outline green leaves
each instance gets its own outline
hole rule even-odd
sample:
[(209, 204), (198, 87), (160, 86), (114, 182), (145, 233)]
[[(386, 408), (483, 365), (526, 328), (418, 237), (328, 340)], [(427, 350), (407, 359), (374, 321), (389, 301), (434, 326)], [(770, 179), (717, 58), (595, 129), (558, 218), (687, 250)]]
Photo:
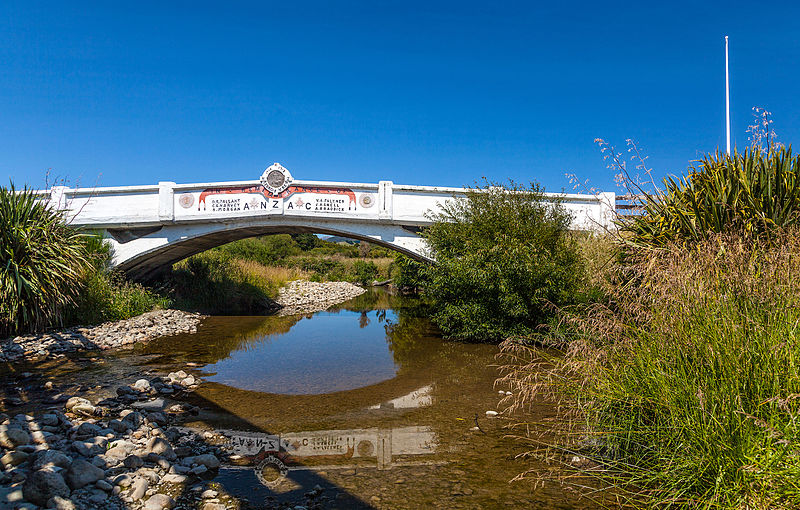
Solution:
[(568, 231), (572, 218), (559, 203), (546, 203), (539, 185), (525, 187), (512, 183), (503, 187), (487, 182), (484, 187), (471, 189), (465, 198), (448, 202), (438, 214), (432, 216), (434, 223), (424, 234), (437, 263), (423, 270), (427, 281), (426, 294), (432, 299), (435, 312), (432, 318), (446, 335), (472, 341), (499, 341), (511, 336), (530, 336), (553, 315), (556, 306), (567, 304), (573, 299), (583, 277), (583, 267), (574, 241)]
[(80, 286), (80, 280), (89, 266), (85, 245), (86, 236), (68, 227), (64, 222), (62, 213), (53, 208), (27, 188), (17, 191), (12, 183), (8, 188), (0, 187), (0, 336), (6, 336), (29, 330), (40, 330), (49, 325), (60, 321), (65, 307), (73, 303)]
[(679, 179), (669, 178), (664, 180), (664, 190), (642, 197), (643, 214), (620, 219), (620, 230), (629, 234), (630, 243), (640, 247), (664, 247), (673, 242), (693, 244), (711, 234), (731, 230), (740, 230), (768, 240), (773, 232), (797, 224), (800, 205), (800, 156), (793, 156), (791, 148), (782, 146), (765, 151), (755, 148), (730, 156), (719, 153), (706, 156), (697, 167), (691, 167), (687, 176)]

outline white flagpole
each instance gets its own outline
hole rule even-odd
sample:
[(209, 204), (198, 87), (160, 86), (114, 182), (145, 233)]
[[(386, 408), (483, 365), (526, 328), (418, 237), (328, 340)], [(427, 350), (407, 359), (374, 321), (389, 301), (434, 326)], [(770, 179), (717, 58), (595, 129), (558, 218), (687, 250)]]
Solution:
[(730, 135), (730, 102), (729, 79), (728, 50), (728, 36), (725, 36), (725, 62), (726, 84), (726, 137), (727, 153), (730, 157), (731, 146)]

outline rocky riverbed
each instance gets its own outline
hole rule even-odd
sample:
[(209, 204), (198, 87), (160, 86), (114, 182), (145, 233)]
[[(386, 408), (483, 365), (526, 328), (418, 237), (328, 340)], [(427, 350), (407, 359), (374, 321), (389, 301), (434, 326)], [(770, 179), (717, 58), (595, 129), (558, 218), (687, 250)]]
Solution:
[(23, 359), (41, 359), (62, 357), (68, 353), (84, 350), (104, 350), (131, 345), (137, 342), (146, 342), (155, 338), (182, 333), (194, 333), (197, 329), (197, 324), (205, 317), (199, 314), (173, 310), (156, 310), (129, 319), (105, 323), (91, 327), (78, 327), (40, 334), (29, 334), (5, 340), (0, 343), (0, 361), (17, 361)]
[(183, 416), (196, 413), (197, 409), (178, 403), (169, 406), (164, 396), (192, 390), (198, 382), (192, 375), (179, 371), (164, 376), (138, 380), (133, 386), (121, 385), (116, 388), (116, 396), (95, 403), (78, 396), (60, 396), (64, 403), (35, 414), (0, 415), (0, 462), (4, 470), (0, 475), (0, 508), (109, 509), (137, 509), (158, 510), (178, 507), (217, 510), (239, 506), (216, 491), (211, 481), (222, 462), (228, 458), (224, 448), (224, 439), (207, 432), (196, 431), (176, 426)]
[(300, 280), (290, 282), (280, 290), (276, 302), (282, 306), (278, 315), (289, 315), (301, 313), (311, 313), (324, 310), (335, 304), (343, 302), (363, 294), (365, 289), (347, 282), (313, 282)]

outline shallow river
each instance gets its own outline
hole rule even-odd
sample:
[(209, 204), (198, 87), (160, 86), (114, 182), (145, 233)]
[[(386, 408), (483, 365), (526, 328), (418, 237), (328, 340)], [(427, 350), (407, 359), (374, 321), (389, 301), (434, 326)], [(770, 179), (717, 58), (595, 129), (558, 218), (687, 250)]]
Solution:
[[(252, 508), (267, 508), (279, 502), (302, 502), (304, 495), (318, 486), (330, 499), (325, 508), (499, 508), (588, 508), (589, 504), (556, 485), (534, 488), (532, 483), (509, 481), (524, 470), (541, 467), (515, 457), (524, 451), (523, 445), (507, 437), (506, 420), (486, 417), (485, 410), (496, 410), (501, 397), (493, 384), (498, 375), (495, 364), (496, 346), (447, 342), (440, 337), (416, 301), (376, 290), (321, 313), (280, 317), (212, 317), (203, 321), (196, 334), (163, 338), (136, 350), (45, 364), (36, 371), (57, 380), (65, 393), (77, 387), (102, 395), (147, 373), (158, 374), (183, 369), (203, 379), (197, 390), (181, 399), (201, 409), (185, 425), (223, 432), (232, 442), (241, 466), (224, 466), (215, 480)], [(542, 404), (537, 421), (549, 417), (553, 409)]]

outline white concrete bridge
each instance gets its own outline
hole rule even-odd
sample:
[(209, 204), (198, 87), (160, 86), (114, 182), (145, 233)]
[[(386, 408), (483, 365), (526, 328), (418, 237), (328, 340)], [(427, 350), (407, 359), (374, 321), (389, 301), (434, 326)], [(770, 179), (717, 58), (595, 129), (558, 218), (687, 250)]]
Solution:
[[(156, 185), (90, 188), (53, 187), (50, 191), (50, 202), (67, 211), (67, 218), (74, 226), (98, 230), (107, 235), (114, 249), (114, 264), (136, 279), (147, 279), (163, 268), (186, 257), (235, 240), (264, 234), (306, 232), (335, 235), (366, 241), (393, 249), (418, 260), (429, 260), (424, 241), (417, 233), (431, 222), (425, 213), (437, 211), (441, 203), (465, 193), (464, 188), (456, 188), (398, 185), (391, 182), (363, 183), (296, 181), (285, 168), (276, 163), (265, 170), (260, 180), (186, 184), (160, 182)], [(573, 228), (591, 230), (610, 226), (615, 206), (615, 193), (602, 193), (597, 195), (549, 194), (562, 199), (565, 206), (574, 216)]]

